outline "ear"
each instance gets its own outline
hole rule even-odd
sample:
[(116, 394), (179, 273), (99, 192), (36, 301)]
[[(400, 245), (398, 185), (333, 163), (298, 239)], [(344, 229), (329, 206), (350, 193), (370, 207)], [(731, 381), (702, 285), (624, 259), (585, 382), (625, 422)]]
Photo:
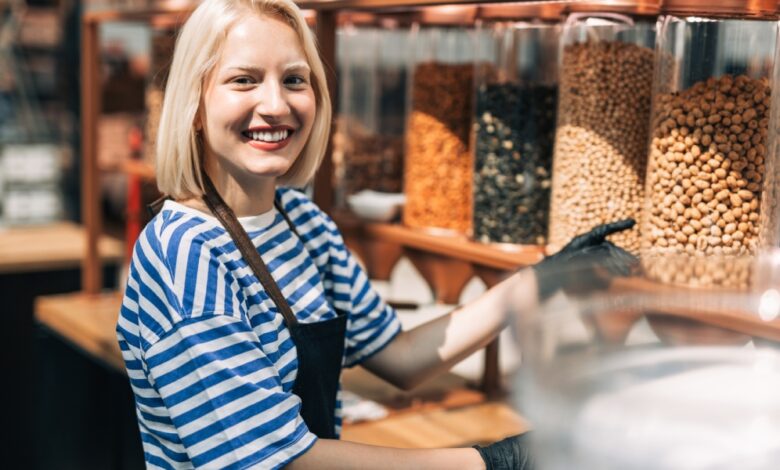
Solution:
[(193, 121), (193, 126), (196, 132), (198, 133), (202, 132), (203, 128), (203, 121), (202, 104), (200, 104), (197, 109)]

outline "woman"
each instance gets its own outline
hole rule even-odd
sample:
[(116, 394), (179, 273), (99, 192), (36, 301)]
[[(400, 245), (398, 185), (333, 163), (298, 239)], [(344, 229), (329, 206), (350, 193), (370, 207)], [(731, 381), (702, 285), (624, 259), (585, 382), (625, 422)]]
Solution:
[(310, 180), (324, 152), (330, 128), (331, 107), (323, 67), (303, 17), (290, 0), (205, 0), (185, 23), (177, 43), (168, 80), (158, 136), (157, 185), (170, 197), (136, 242), (117, 332), (135, 395), (147, 466), (158, 468), (384, 468), (494, 468), (498, 465), (520, 466), (525, 456), (521, 438), (482, 448), (414, 450), (384, 448), (339, 441), (340, 422), (339, 379), (341, 367), (360, 365), (404, 390), (444, 371), (494, 338), (507, 323), (507, 310), (526, 311), (538, 301), (537, 277), (548, 292), (563, 279), (553, 273), (561, 261), (587, 260), (589, 270), (598, 263), (621, 273), (627, 259), (603, 237), (627, 225), (601, 228), (531, 269), (524, 270), (453, 313), (403, 333), (395, 312), (376, 295), (367, 278), (346, 248), (334, 223), (300, 192), (282, 186), (300, 187)]

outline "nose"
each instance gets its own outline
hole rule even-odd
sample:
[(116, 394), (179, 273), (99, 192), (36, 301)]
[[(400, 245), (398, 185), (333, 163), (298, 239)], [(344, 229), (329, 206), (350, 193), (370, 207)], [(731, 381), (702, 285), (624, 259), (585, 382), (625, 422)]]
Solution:
[(266, 80), (258, 89), (258, 95), (256, 107), (256, 112), (260, 115), (267, 118), (276, 118), (284, 116), (290, 112), (290, 109), (286, 99), (285, 92), (281, 84), (274, 80)]

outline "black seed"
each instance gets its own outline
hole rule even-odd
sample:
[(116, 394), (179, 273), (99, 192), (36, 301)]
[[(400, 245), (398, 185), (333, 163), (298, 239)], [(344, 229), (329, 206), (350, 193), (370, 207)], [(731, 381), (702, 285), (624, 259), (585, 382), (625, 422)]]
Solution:
[[(557, 88), (546, 85), (493, 84), (480, 87), (477, 94), (476, 115), (478, 126), (475, 147), (474, 210), (474, 237), (480, 241), (534, 244), (545, 241), (547, 234), (553, 147), (556, 120)], [(485, 116), (489, 117), (490, 123), (495, 129), (495, 133), (486, 132)]]

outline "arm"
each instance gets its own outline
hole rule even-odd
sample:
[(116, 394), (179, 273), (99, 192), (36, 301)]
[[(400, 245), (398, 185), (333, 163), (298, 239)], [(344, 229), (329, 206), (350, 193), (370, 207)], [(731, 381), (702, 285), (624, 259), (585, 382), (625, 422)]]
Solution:
[(486, 345), (506, 326), (509, 311), (528, 311), (537, 304), (537, 285), (533, 269), (524, 269), (485, 292), (480, 297), (448, 314), (400, 334), (385, 348), (363, 363), (364, 367), (385, 380), (402, 389), (411, 389), (428, 378), (448, 370), (455, 364)]
[(488, 344), (506, 325), (510, 311), (513, 319), (530, 311), (540, 302), (559, 289), (587, 285), (585, 290), (608, 286), (608, 279), (598, 274), (605, 270), (610, 275), (627, 275), (637, 259), (605, 240), (608, 235), (630, 228), (635, 224), (629, 219), (599, 226), (588, 232), (576, 237), (557, 253), (528, 269), (524, 269), (486, 292), (476, 300), (446, 315), (399, 335), (384, 349), (364, 363), (365, 368), (402, 389), (410, 389), (432, 376), (445, 371), (470, 354)]
[(319, 439), (308, 451), (290, 463), (286, 468), (291, 470), (320, 469), (350, 469), (361, 470), (367, 468), (378, 470), (387, 469), (437, 469), (448, 470), (453, 468), (481, 470), (486, 468), (483, 460), (474, 448), (434, 449), (404, 449), (381, 447), (336, 440)]

